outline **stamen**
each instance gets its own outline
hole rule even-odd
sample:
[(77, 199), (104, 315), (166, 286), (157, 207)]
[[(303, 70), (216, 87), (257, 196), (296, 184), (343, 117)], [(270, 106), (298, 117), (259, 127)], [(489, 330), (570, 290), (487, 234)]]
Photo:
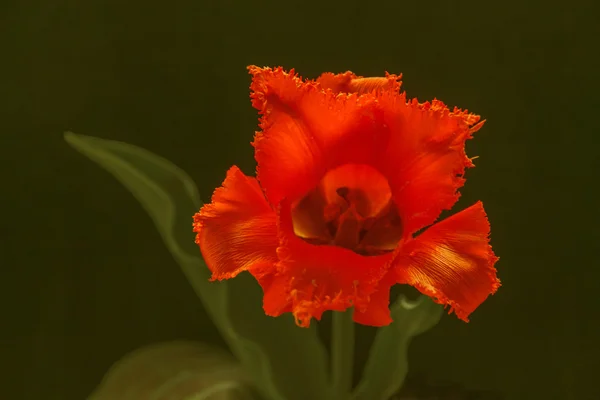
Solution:
[[(386, 180), (376, 171), (370, 167), (353, 165), (339, 168), (326, 176), (320, 185), (295, 204), (292, 210), (292, 218), (296, 235), (312, 244), (344, 247), (362, 255), (376, 255), (393, 250), (400, 240), (402, 233), (402, 223), (397, 209), (391, 197), (391, 192)], [(348, 185), (343, 184), (344, 179), (348, 181)], [(338, 186), (333, 186), (333, 182), (338, 182)]]

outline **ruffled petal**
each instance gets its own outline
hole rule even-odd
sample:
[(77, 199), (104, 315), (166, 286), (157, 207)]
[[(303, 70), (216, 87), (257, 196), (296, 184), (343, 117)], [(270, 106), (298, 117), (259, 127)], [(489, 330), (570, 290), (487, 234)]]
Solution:
[(277, 215), (268, 204), (256, 179), (245, 175), (234, 165), (228, 172), (222, 186), (215, 190), (210, 204), (205, 204), (194, 217), (193, 229), (197, 233), (196, 242), (200, 248), (206, 263), (212, 274), (212, 280), (229, 279), (246, 270), (253, 274), (263, 288), (270, 284), (277, 260), (276, 249), (278, 245), (277, 224)]
[(492, 251), (488, 238), (490, 227), (481, 202), (474, 205), (432, 226), (416, 238), (405, 244), (394, 261), (390, 273), (394, 274), (398, 283), (411, 285), (422, 293), (431, 297), (438, 303), (450, 306), (450, 312), (454, 311), (459, 318), (468, 322), (468, 316), (491, 294), (495, 293), (500, 285), (494, 265), (498, 259)]
[(395, 274), (389, 272), (378, 284), (376, 289), (370, 297), (367, 306), (363, 309), (355, 309), (354, 311), (353, 318), (354, 322), (364, 325), (377, 327), (386, 326), (392, 322), (390, 307), (390, 292), (391, 288), (395, 283)]
[(386, 77), (367, 77), (357, 76), (348, 70), (347, 72), (339, 74), (328, 73), (324, 73), (315, 81), (324, 89), (329, 89), (336, 93), (355, 93), (360, 94), (371, 93), (380, 90), (389, 90), (398, 94), (401, 86), (401, 75), (395, 75), (386, 73)]
[(259, 110), (262, 117), (260, 123), (261, 132), (256, 133), (254, 144), (257, 164), (257, 176), (271, 204), (276, 205), (284, 198), (294, 201), (316, 187), (322, 177), (328, 170), (345, 163), (372, 164), (383, 150), (387, 141), (386, 133), (378, 123), (376, 100), (374, 96), (365, 96), (337, 94), (329, 90), (323, 90), (313, 81), (304, 81), (292, 71), (288, 73), (279, 68), (268, 68), (248, 67), (253, 76), (251, 97), (253, 106)]
[(376, 256), (365, 257), (345, 248), (325, 245), (312, 245), (294, 235), (293, 230), (289, 202), (283, 201), (280, 211), (280, 247), (276, 250), (279, 257), (277, 281), (280, 290), (273, 290), (269, 299), (265, 296), (265, 311), (268, 315), (277, 316), (284, 312), (282, 305), (286, 306), (289, 302), (297, 324), (303, 327), (308, 327), (312, 318), (320, 319), (323, 312), (329, 310), (342, 311), (352, 306), (360, 310), (366, 308), (370, 296), (388, 269), (393, 258), (392, 253)]
[(261, 112), (261, 132), (257, 133), (254, 143), (258, 165), (258, 178), (269, 200), (276, 206), (284, 197), (295, 200), (315, 187), (327, 171), (347, 163), (366, 164), (376, 168), (388, 178), (407, 236), (434, 222), (443, 210), (450, 209), (458, 199), (458, 190), (464, 183), (463, 175), (466, 168), (473, 166), (464, 149), (465, 142), (482, 124), (478, 116), (455, 108), (452, 112), (441, 102), (436, 100), (420, 104), (415, 100), (407, 101), (405, 95), (397, 93), (400, 86), (397, 76), (388, 74), (385, 78), (361, 78), (349, 72), (337, 75), (324, 74), (316, 81), (304, 81), (292, 71), (288, 73), (280, 69), (248, 67), (253, 76), (252, 91), (253, 106)]
[(467, 167), (473, 167), (472, 161), (465, 155), (465, 141), (482, 126), (483, 121), (479, 123), (479, 116), (455, 108), (452, 112), (441, 102), (436, 100), (421, 104), (414, 100), (407, 102), (404, 96), (383, 92), (377, 98), (383, 110), (384, 118), (383, 124), (390, 130), (390, 138), (385, 152), (377, 166), (388, 179), (396, 203), (400, 212), (406, 234), (410, 235), (435, 221), (443, 210), (449, 210), (459, 198), (458, 190), (464, 183), (463, 175)]

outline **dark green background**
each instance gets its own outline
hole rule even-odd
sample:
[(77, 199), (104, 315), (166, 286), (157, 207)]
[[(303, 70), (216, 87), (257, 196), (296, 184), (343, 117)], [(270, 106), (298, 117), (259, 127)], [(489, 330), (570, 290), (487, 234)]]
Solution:
[(116, 180), (67, 146), (61, 138), (64, 130), (134, 143), (170, 159), (194, 176), (205, 200), (234, 162), (250, 173), (253, 169), (251, 142), (258, 115), (249, 105), (246, 64), (294, 66), (303, 76), (315, 77), (323, 71), (352, 71), (364, 76), (403, 71), (406, 92), (423, 100), (435, 97), (481, 114), (488, 122), (468, 146), (469, 155), (479, 155), (456, 210), (482, 198), (492, 224), (492, 243), (501, 259), (497, 265), (504, 287), (477, 310), (469, 325), (445, 316), (439, 326), (413, 343), (410, 367), (440, 379), (504, 393), (508, 399), (600, 399), (598, 336), (598, 212), (594, 193), (598, 178), (598, 29), (594, 26), (599, 14), (592, 0), (562, 1), (345, 1), (175, 0), (167, 2), (130, 0), (42, 1), (4, 0), (0, 6), (2, 163), (2, 366), (0, 399), (80, 400), (89, 393), (113, 361), (138, 346), (176, 338), (199, 338), (220, 344), (219, 338), (144, 211)]

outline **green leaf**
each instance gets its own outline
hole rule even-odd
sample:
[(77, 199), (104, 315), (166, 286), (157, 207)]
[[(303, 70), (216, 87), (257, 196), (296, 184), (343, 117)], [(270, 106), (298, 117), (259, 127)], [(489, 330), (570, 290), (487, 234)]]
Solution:
[(247, 384), (248, 380), (238, 362), (227, 354), (207, 345), (199, 343), (181, 341), (153, 345), (136, 350), (122, 358), (111, 367), (100, 384), (87, 400), (251, 400), (252, 396)]
[(67, 132), (64, 138), (70, 145), (116, 177), (139, 201), (153, 220), (166, 245), (178, 263), (216, 325), (234, 353), (253, 377), (258, 388), (268, 400), (329, 400), (329, 389), (326, 352), (317, 335), (315, 325), (310, 329), (297, 328), (289, 315), (277, 318), (266, 317), (262, 308), (262, 289), (249, 274), (243, 274), (227, 282), (209, 282), (210, 272), (202, 260), (192, 232), (192, 215), (199, 210), (201, 203), (196, 186), (186, 173), (168, 161), (148, 151), (126, 143), (96, 138)]
[(409, 301), (402, 294), (391, 307), (391, 313), (393, 321), (389, 326), (379, 328), (370, 351), (369, 357), (360, 382), (353, 394), (352, 400), (388, 400), (402, 385), (408, 371), (408, 361), (407, 357), (409, 344), (412, 338), (430, 329), (438, 323), (443, 313), (443, 307), (435, 303), (428, 296), (421, 296), (415, 301)]

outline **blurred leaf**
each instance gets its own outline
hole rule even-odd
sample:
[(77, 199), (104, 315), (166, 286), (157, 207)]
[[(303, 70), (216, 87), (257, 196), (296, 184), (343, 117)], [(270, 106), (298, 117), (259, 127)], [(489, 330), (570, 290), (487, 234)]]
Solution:
[(179, 265), (234, 353), (253, 377), (258, 388), (268, 400), (329, 400), (329, 390), (326, 352), (317, 335), (316, 326), (306, 329), (297, 328), (289, 315), (277, 318), (267, 317), (262, 309), (262, 290), (251, 276), (243, 274), (228, 282), (209, 282), (210, 272), (202, 260), (192, 232), (192, 215), (199, 210), (201, 203), (195, 184), (186, 173), (168, 161), (148, 151), (126, 143), (96, 138), (67, 132), (64, 138), (70, 145), (115, 176), (138, 200), (152, 218), (166, 245)]
[(408, 361), (407, 357), (409, 344), (412, 338), (430, 329), (438, 323), (443, 312), (443, 307), (433, 302), (429, 297), (421, 295), (416, 301), (410, 301), (403, 295), (396, 300), (391, 309), (393, 322), (389, 325), (378, 329), (360, 382), (354, 392), (352, 400), (388, 400), (402, 385), (408, 371)]
[(113, 365), (106, 374), (103, 380), (88, 400), (248, 400), (252, 398), (247, 386), (248, 381), (245, 377), (240, 364), (228, 354), (204, 344), (180, 341), (182, 342), (163, 343), (138, 349), (127, 355)]

